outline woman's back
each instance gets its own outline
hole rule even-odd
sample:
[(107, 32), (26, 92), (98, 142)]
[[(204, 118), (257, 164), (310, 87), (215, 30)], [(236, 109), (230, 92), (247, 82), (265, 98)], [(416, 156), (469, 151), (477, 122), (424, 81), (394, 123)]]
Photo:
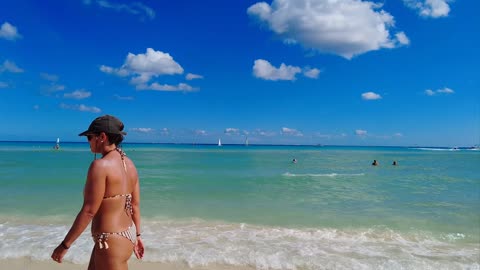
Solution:
[(131, 161), (126, 157), (121, 158), (120, 152), (112, 151), (99, 160), (93, 161), (100, 163), (99, 166), (105, 173), (104, 179), (105, 183), (105, 193), (101, 205), (92, 222), (92, 233), (107, 232), (114, 232), (123, 230), (131, 225), (132, 221), (131, 214), (131, 204), (132, 194), (136, 179), (132, 177), (132, 175), (128, 173), (128, 168), (127, 164), (131, 165)]

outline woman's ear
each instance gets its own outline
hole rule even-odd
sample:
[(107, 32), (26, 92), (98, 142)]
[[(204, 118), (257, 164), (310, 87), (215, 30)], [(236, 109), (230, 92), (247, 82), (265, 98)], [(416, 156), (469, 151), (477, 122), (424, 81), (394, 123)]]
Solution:
[(101, 141), (102, 142), (106, 141), (107, 137), (107, 135), (103, 132), (101, 132), (99, 136), (99, 137)]

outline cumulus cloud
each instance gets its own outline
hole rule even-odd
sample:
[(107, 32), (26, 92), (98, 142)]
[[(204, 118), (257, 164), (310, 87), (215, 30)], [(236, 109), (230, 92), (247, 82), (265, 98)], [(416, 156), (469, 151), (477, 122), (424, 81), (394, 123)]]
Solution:
[(145, 90), (166, 91), (176, 91), (191, 92), (199, 90), (185, 83), (181, 83), (177, 85), (172, 85), (164, 84), (162, 85), (157, 83), (153, 83), (149, 85), (145, 84), (140, 84), (136, 86), (137, 91), (138, 90)]
[(428, 17), (435, 18), (444, 17), (448, 16), (450, 11), (449, 0), (404, 0), (405, 5), (410, 8), (416, 10), (420, 16), (424, 17)]
[(150, 128), (132, 128), (129, 130), (133, 132), (144, 133), (150, 133), (154, 132), (154, 129)]
[(367, 131), (366, 130), (362, 130), (358, 129), (356, 130), (355, 131), (355, 135), (362, 137), (366, 136), (367, 135)]
[(189, 73), (186, 76), (186, 80), (202, 79), (203, 79), (203, 76), (195, 74)]
[(272, 131), (266, 131), (261, 129), (257, 129), (255, 130), (251, 133), (255, 136), (271, 137), (276, 136), (276, 133)]
[(435, 90), (427, 89), (424, 93), (429, 96), (442, 95), (442, 94), (445, 95), (453, 94), (455, 93), (454, 90), (451, 89), (447, 87), (443, 88)]
[(5, 60), (3, 64), (1, 65), (0, 66), (0, 73), (5, 71), (7, 72), (16, 73), (20, 73), (24, 72), (24, 70), (18, 67), (14, 62), (10, 62), (9, 60)]
[(316, 68), (304, 68), (304, 70), (303, 72), (304, 76), (310, 78), (314, 79), (318, 78), (319, 74), (320, 74), (320, 70)]
[(302, 72), (301, 68), (293, 66), (288, 65), (288, 66), (283, 63), (277, 68), (271, 65), (268, 61), (261, 59), (257, 59), (254, 63), (253, 69), (253, 73), (255, 77), (267, 80), (277, 81), (278, 80), (295, 80), (296, 74)]
[(154, 19), (156, 14), (153, 9), (140, 2), (134, 2), (126, 4), (127, 3), (115, 3), (110, 1), (104, 0), (83, 0), (84, 4), (89, 6), (92, 2), (102, 8), (110, 9), (114, 10), (118, 12), (127, 12), (127, 13), (139, 16), (142, 18)]
[(366, 92), (361, 95), (363, 100), (375, 100), (383, 98), (380, 95), (373, 92)]
[(65, 93), (64, 96), (65, 98), (69, 98), (76, 99), (78, 100), (87, 98), (91, 96), (91, 92), (87, 91), (83, 89), (78, 89), (80, 90), (76, 90), (70, 93)]
[(282, 127), (281, 132), (283, 135), (292, 136), (299, 136), (299, 137), (303, 136), (303, 133), (295, 129), (284, 127)]
[[(147, 48), (146, 54), (137, 54), (137, 55), (130, 53), (128, 54), (124, 63), (121, 67), (117, 68), (104, 65), (100, 65), (100, 71), (109, 74), (111, 74), (123, 77), (131, 76), (130, 84), (131, 83), (136, 86), (136, 90), (178, 91), (182, 91), (186, 92), (199, 90), (185, 83), (180, 83), (177, 85), (160, 84), (156, 82), (152, 83), (149, 83), (152, 79), (161, 76), (183, 74), (184, 70), (173, 58), (170, 54), (155, 50), (151, 48)], [(201, 75), (190, 74), (194, 76), (200, 76)]]
[(168, 136), (170, 133), (170, 132), (168, 128), (163, 128), (160, 130), (160, 134), (164, 136)]
[(396, 35), (395, 35), (398, 42), (403, 45), (408, 45), (410, 44), (410, 40), (409, 39), (403, 31), (401, 32), (396, 33)]
[(230, 135), (238, 135), (240, 134), (240, 130), (237, 128), (226, 128), (224, 131), (225, 134)]
[(69, 105), (64, 103), (60, 103), (60, 108), (64, 109), (80, 111), (85, 112), (100, 113), (101, 111), (101, 109), (97, 107), (91, 106), (87, 106), (83, 104), (75, 105)]
[(349, 0), (319, 0), (315, 1), (307, 0), (273, 0), (271, 5), (265, 2), (259, 2), (249, 7), (247, 13), (258, 20), (289, 44), (301, 44), (306, 48), (315, 50), (320, 52), (336, 54), (348, 59), (367, 52), (387, 48), (393, 48), (401, 43), (391, 36), (390, 30), (394, 25), (394, 18), (388, 13), (380, 9), (381, 5), (369, 1)]
[(199, 136), (203, 136), (207, 135), (207, 132), (204, 130), (196, 130), (195, 129), (194, 134)]
[(2, 24), (0, 28), (0, 38), (6, 39), (9, 40), (13, 40), (21, 38), (21, 36), (18, 32), (16, 27), (7, 22), (6, 22)]
[(131, 96), (121, 96), (117, 94), (115, 94), (114, 97), (118, 100), (132, 100), (135, 99)]
[(40, 73), (40, 75), (43, 79), (48, 81), (55, 82), (59, 80), (59, 77), (57, 75), (45, 73)]

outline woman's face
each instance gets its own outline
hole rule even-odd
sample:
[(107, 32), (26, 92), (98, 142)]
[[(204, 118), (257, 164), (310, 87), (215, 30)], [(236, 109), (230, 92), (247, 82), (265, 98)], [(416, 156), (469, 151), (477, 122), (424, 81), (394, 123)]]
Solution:
[(89, 134), (88, 136), (87, 134), (87, 139), (89, 143), (91, 152), (95, 153), (96, 152), (98, 137), (98, 135), (94, 134)]

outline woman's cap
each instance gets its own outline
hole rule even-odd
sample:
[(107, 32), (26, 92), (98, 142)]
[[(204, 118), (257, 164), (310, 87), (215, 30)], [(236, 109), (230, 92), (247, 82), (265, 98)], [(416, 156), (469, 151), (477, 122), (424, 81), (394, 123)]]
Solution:
[(122, 122), (117, 118), (113, 116), (109, 115), (106, 115), (98, 117), (96, 119), (92, 121), (92, 122), (87, 130), (79, 134), (79, 136), (85, 136), (91, 134), (98, 134), (102, 132), (106, 133), (107, 134), (120, 134), (125, 135), (128, 133), (124, 132), (123, 133), (124, 126)]

